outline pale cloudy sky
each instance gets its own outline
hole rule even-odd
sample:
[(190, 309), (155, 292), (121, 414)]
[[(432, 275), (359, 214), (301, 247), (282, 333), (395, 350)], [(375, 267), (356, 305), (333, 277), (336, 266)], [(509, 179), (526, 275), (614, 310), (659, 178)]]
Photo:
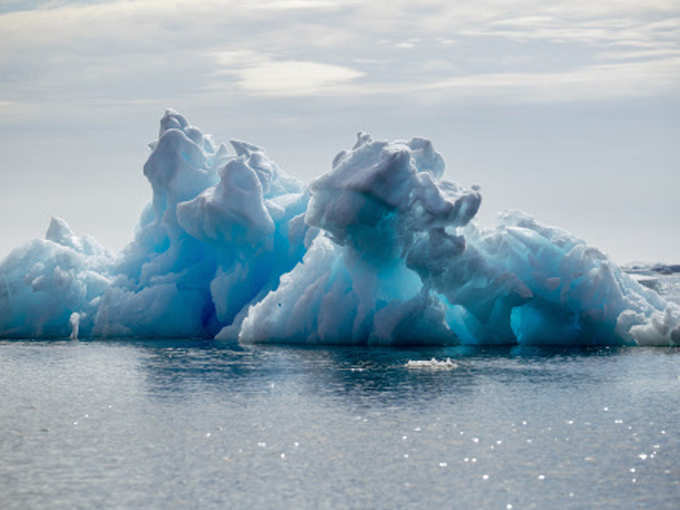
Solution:
[(111, 249), (119, 249), (131, 238), (133, 226), (151, 192), (141, 173), (149, 142), (155, 137), (163, 109), (173, 107), (220, 141), (238, 137), (263, 146), (283, 168), (307, 181), (327, 170), (335, 153), (353, 144), (356, 131), (367, 130), (376, 138), (429, 137), (447, 161), (448, 177), (463, 184), (481, 184), (484, 198), (479, 220), (492, 224), (498, 209), (519, 208), (546, 222), (568, 228), (622, 262), (634, 259), (680, 262), (680, 0), (573, 1), (560, 3), (535, 0), (416, 1), (282, 0), (244, 2), (225, 0), (52, 1), (0, 0), (0, 257), (20, 243), (43, 234), (51, 215), (63, 216), (77, 231), (91, 233)]

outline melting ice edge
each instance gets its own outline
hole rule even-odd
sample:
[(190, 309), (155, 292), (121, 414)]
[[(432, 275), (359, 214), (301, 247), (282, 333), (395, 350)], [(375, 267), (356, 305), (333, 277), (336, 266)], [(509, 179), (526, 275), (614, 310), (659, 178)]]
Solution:
[(320, 344), (437, 345), (464, 344), (603, 345), (680, 345), (680, 306), (636, 282), (601, 252), (566, 231), (541, 224), (522, 212), (501, 212), (497, 228), (487, 230), (472, 223), (482, 201), (478, 187), (467, 189), (443, 178), (445, 162), (427, 139), (385, 142), (360, 132), (355, 145), (334, 157), (331, 170), (307, 186), (283, 172), (258, 146), (236, 141), (219, 145), (179, 114), (169, 109), (161, 119), (159, 136), (143, 169), (153, 191), (152, 201), (143, 211), (133, 240), (118, 256), (110, 254), (90, 236), (75, 236), (65, 221), (53, 217), (45, 237), (15, 249), (0, 265), (0, 338), (106, 337), (205, 337), (228, 341)]

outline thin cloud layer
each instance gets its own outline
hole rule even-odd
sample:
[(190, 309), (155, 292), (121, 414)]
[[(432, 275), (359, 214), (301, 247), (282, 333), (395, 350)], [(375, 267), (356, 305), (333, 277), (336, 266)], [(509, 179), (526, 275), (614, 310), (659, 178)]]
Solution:
[(282, 61), (278, 62), (268, 62), (234, 71), (239, 78), (238, 85), (247, 92), (258, 94), (287, 95), (305, 95), (318, 93), (337, 84), (350, 81), (361, 76), (361, 72), (345, 67), (314, 62), (296, 61)]
[[(375, 94), (413, 95), (425, 91), (438, 91), (437, 101), (456, 100), (456, 94), (513, 102), (616, 98), (675, 93), (679, 91), (680, 9), (675, 2), (572, 2), (556, 6), (528, 0), (510, 5), (500, 1), (464, 2), (424, 1), (415, 6), (410, 2), (333, 2), (322, 0), (283, 0), (248, 3), (212, 0), (204, 2), (144, 0), (136, 2), (117, 1), (85, 4), (81, 2), (13, 3), (14, 11), (0, 14), (0, 75), (0, 101), (16, 105), (75, 100), (148, 101), (162, 97), (169, 100), (208, 91), (240, 95), (293, 97), (323, 94), (350, 97)], [(226, 62), (225, 55), (242, 56)], [(42, 8), (20, 10), (37, 5)]]

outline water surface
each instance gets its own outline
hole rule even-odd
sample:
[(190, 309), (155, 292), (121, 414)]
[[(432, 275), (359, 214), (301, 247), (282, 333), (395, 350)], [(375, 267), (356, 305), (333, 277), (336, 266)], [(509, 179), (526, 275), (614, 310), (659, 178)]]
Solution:
[[(0, 506), (4, 508), (279, 508), (283, 507), (332, 508), (458, 507), (463, 508), (679, 508), (680, 500), (680, 349), (640, 348), (587, 350), (447, 349), (421, 350), (265, 347), (227, 348), (208, 342), (0, 342)], [(433, 358), (455, 362), (439, 370), (407, 363)]]

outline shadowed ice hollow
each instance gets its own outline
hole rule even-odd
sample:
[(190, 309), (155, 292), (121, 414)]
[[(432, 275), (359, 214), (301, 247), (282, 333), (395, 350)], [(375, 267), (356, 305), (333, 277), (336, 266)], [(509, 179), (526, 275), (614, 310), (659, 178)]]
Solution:
[(133, 240), (119, 255), (111, 255), (90, 237), (75, 235), (64, 220), (53, 217), (45, 237), (17, 248), (0, 264), (0, 337), (208, 337), (226, 341), (319, 344), (399, 344), (668, 345), (680, 345), (680, 306), (630, 277), (602, 253), (566, 231), (541, 224), (519, 211), (503, 212), (495, 229), (485, 229), (472, 222), (482, 202), (478, 187), (466, 188), (444, 179), (444, 159), (425, 138), (385, 143), (360, 132), (353, 147), (337, 154), (328, 172), (306, 186), (283, 171), (258, 146), (238, 141), (218, 145), (179, 114), (169, 109), (161, 120), (160, 132), (143, 170), (152, 187), (152, 200), (142, 214)]

